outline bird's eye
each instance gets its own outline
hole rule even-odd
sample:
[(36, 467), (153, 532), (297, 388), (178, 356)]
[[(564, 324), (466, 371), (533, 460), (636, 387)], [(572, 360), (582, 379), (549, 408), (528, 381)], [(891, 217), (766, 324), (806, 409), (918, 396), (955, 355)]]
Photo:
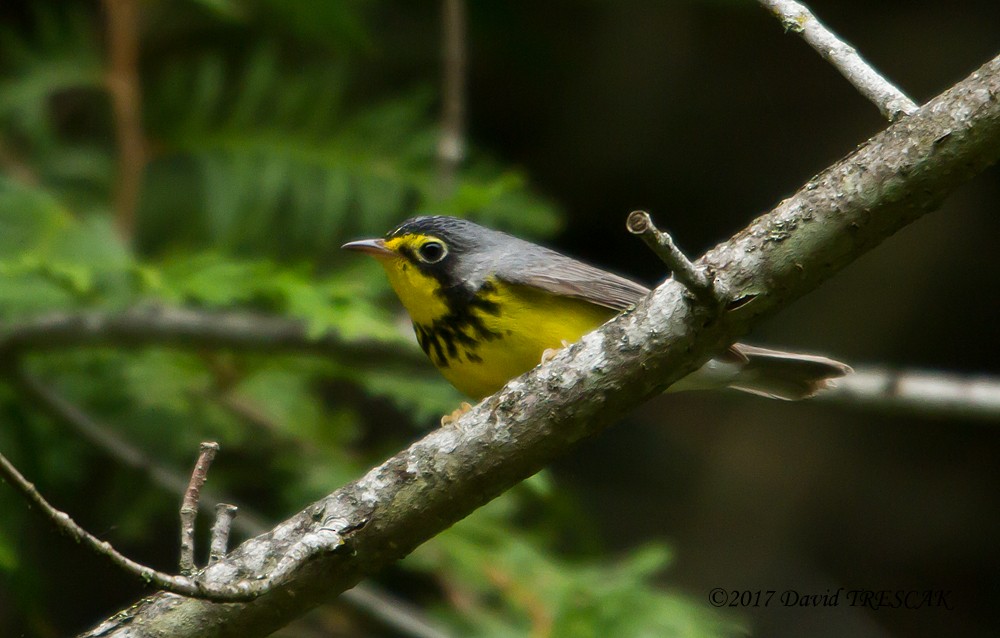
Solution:
[(417, 251), (418, 257), (424, 262), (433, 264), (442, 260), (447, 255), (447, 250), (442, 242), (434, 240), (422, 244)]

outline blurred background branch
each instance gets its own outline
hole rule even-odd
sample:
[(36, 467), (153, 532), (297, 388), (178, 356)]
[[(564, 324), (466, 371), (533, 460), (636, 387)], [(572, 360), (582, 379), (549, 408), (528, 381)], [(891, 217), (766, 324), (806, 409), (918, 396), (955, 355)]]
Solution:
[(115, 204), (115, 217), (118, 230), (127, 241), (132, 238), (146, 160), (146, 145), (142, 123), (142, 98), (139, 71), (140, 14), (137, 0), (104, 0), (103, 5), (106, 16), (107, 26), (108, 59), (107, 86), (113, 110), (118, 148), (118, 169)]
[(235, 349), (245, 351), (299, 353), (325, 357), (354, 365), (375, 367), (392, 363), (406, 363), (422, 367), (425, 361), (416, 349), (374, 340), (355, 342), (346, 341), (335, 333), (312, 336), (305, 321), (256, 312), (208, 312), (192, 309), (163, 307), (147, 308), (139, 307), (116, 312), (96, 311), (49, 313), (7, 325), (0, 323), (0, 360), (13, 360), (29, 352), (85, 347), (114, 347), (118, 348), (167, 347), (190, 349)]
[(465, 106), (467, 55), (467, 33), (465, 0), (442, 0), (442, 58), (443, 64), (442, 83), (441, 132), (437, 150), (442, 197), (446, 197), (452, 194), (455, 185), (456, 173), (465, 156)]
[(832, 389), (817, 397), (821, 401), (841, 404), (854, 408), (894, 411), (917, 415), (927, 418), (949, 418), (991, 421), (1000, 421), (1000, 379), (988, 376), (971, 377), (938, 371), (912, 370), (894, 370), (876, 367), (857, 367), (852, 375), (836, 381)]

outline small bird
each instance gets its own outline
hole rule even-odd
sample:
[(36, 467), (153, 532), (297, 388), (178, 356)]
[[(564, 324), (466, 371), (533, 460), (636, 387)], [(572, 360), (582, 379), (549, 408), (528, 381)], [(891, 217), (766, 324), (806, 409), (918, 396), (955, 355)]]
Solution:
[[(380, 239), (353, 240), (342, 248), (371, 254), (382, 264), (391, 285), (410, 316), (420, 346), (444, 377), (465, 395), (478, 400), (499, 390), (506, 382), (538, 365), (547, 353), (573, 342), (634, 305), (650, 291), (645, 286), (508, 234), (462, 219), (444, 216), (422, 216), (409, 219)], [(777, 351), (736, 343), (728, 351), (673, 385), (669, 391), (727, 387), (768, 397), (789, 400), (806, 398), (827, 387), (828, 381), (851, 372), (845, 364), (823, 357)]]

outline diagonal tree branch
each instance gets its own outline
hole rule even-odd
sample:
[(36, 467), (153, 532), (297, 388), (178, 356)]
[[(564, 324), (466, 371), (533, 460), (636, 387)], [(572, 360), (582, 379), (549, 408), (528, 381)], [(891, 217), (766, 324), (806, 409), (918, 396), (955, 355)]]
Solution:
[(248, 604), (214, 604), (161, 593), (146, 599), (115, 616), (116, 626), (103, 625), (102, 636), (262, 636), (404, 555), (423, 542), (566, 452), (574, 443), (597, 432), (694, 369), (763, 319), (807, 292), (902, 227), (937, 207), (951, 192), (996, 161), (1000, 153), (1000, 60), (999, 56), (910, 116), (896, 123), (817, 176), (788, 199), (700, 259), (697, 265), (713, 269), (717, 292), (730, 302), (750, 298), (728, 313), (687, 302), (683, 285), (671, 279), (653, 291), (634, 308), (557, 354), (553, 360), (510, 382), (451, 426), (438, 429), (358, 479), (303, 510), (269, 532), (248, 541), (205, 571), (204, 578), (225, 581), (269, 573), (304, 536), (331, 529), (345, 541), (338, 550), (315, 554), (278, 589)]

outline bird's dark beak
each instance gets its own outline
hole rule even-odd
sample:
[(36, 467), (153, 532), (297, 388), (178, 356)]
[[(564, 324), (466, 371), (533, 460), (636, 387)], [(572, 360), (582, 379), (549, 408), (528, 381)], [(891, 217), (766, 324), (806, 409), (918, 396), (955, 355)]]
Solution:
[(381, 239), (367, 239), (363, 240), (354, 241), (344, 244), (341, 248), (347, 250), (367, 253), (377, 257), (391, 255), (395, 254), (385, 246), (385, 242)]

